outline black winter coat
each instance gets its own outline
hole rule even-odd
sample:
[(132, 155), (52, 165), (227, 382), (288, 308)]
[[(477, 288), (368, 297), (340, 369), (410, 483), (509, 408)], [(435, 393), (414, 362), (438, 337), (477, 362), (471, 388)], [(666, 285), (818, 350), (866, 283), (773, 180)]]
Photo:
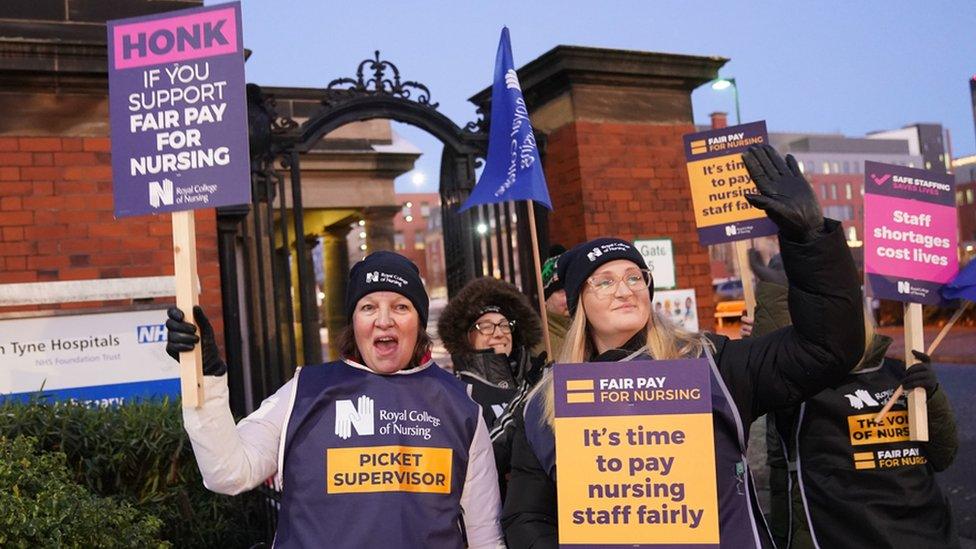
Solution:
[[(734, 341), (722, 336), (710, 336), (715, 346), (713, 355), (720, 374), (730, 393), (745, 427), (767, 411), (794, 405), (841, 379), (859, 360), (864, 339), (860, 281), (840, 224), (832, 220), (825, 220), (825, 235), (812, 242), (800, 244), (780, 237), (783, 261), (790, 283), (789, 306), (795, 324), (761, 337)], [(512, 549), (557, 547), (556, 485), (539, 463), (526, 438), (524, 423), (517, 422), (512, 454), (512, 471), (502, 517), (507, 542)], [(764, 546), (773, 547), (767, 532), (762, 538)]]

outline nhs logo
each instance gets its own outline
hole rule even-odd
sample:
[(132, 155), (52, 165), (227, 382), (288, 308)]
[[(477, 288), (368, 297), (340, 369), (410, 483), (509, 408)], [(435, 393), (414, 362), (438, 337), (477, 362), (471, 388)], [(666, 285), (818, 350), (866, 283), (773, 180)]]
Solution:
[(167, 331), (165, 324), (159, 324), (157, 325), (141, 325), (136, 327), (137, 339), (137, 343), (142, 344), (146, 344), (164, 342), (166, 341)]
[(911, 285), (909, 281), (897, 281), (897, 292), (900, 294), (911, 294)]
[(174, 201), (174, 195), (173, 182), (166, 177), (162, 182), (154, 181), (149, 182), (149, 197), (150, 203), (153, 208), (158, 208), (163, 205), (168, 206), (173, 205)]
[(351, 400), (345, 399), (336, 401), (335, 418), (335, 434), (344, 440), (351, 438), (353, 429), (360, 436), (373, 435), (375, 426), (374, 415), (375, 405), (373, 399), (365, 395), (360, 395), (355, 406)]
[(737, 233), (737, 227), (734, 225), (729, 225), (725, 226), (725, 232), (726, 236), (735, 236)]

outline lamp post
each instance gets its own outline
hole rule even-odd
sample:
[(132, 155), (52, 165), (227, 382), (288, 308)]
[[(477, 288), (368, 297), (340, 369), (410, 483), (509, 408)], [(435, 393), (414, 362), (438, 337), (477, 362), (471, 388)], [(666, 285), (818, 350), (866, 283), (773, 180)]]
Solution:
[(712, 90), (722, 91), (731, 87), (733, 92), (736, 114), (736, 123), (737, 125), (741, 124), (740, 108), (739, 103), (739, 96), (735, 78), (718, 78), (712, 81)]

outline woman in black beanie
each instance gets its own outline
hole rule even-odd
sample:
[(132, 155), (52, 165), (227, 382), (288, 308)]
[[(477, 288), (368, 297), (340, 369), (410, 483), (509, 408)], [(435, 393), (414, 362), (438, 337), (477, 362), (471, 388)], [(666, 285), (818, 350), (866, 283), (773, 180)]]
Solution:
[[(791, 284), (790, 307), (795, 325), (761, 338), (733, 341), (723, 336), (685, 332), (651, 310), (653, 281), (642, 258), (631, 242), (613, 238), (596, 239), (569, 250), (559, 260), (559, 276), (564, 285), (572, 321), (558, 363), (602, 362), (641, 359), (709, 358), (711, 366), (713, 425), (719, 510), (720, 545), (724, 548), (774, 547), (758, 506), (745, 458), (745, 435), (752, 420), (771, 409), (793, 405), (843, 377), (859, 359), (863, 340), (859, 279), (839, 222), (824, 219), (815, 197), (791, 156), (784, 161), (770, 146), (751, 147), (742, 157), (761, 194), (746, 196), (751, 204), (764, 210), (779, 227), (782, 255)], [(554, 404), (552, 376), (547, 374), (527, 401), (524, 416), (518, 419), (512, 453), (512, 472), (502, 518), (509, 548), (555, 548), (557, 544), (555, 445), (553, 432)]]
[[(428, 298), (415, 264), (392, 252), (376, 252), (352, 267), (345, 299), (349, 325), (340, 338), (341, 360), (298, 368), (294, 377), (261, 404), (260, 408), (235, 425), (228, 403), (225, 363), (220, 359), (211, 325), (198, 307), (194, 311), (201, 337), (176, 307), (169, 310), (167, 351), (175, 358), (202, 340), (205, 402), (201, 408), (184, 407), (184, 424), (206, 487), (216, 492), (233, 495), (253, 488), (273, 476), (282, 491), (275, 547), (504, 547), (498, 522), (499, 495), (494, 460), (486, 424), (463, 384), (432, 362), (427, 332)], [(458, 521), (463, 514), (464, 532)]]

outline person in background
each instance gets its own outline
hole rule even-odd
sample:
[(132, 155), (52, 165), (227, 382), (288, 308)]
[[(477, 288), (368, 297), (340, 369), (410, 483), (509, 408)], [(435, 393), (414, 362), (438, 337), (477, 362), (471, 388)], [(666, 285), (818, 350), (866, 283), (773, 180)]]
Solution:
[[(549, 332), (549, 338), (553, 356), (558, 356), (569, 325), (569, 319), (566, 301), (566, 295), (562, 282), (558, 276), (558, 262), (560, 255), (567, 251), (561, 244), (553, 244), (549, 250), (549, 256), (542, 266), (542, 278), (547, 314), (547, 321)], [(537, 355), (542, 354), (546, 349), (544, 341), (540, 341), (532, 351)]]
[(184, 320), (183, 310), (169, 308), (167, 352), (175, 358), (200, 343), (203, 359), (205, 400), (201, 408), (183, 407), (184, 424), (206, 487), (218, 493), (233, 495), (252, 489), (274, 475), (282, 491), (275, 547), (391, 547), (504, 548), (498, 521), (499, 499), (495, 466), (488, 433), (480, 408), (468, 395), (465, 385), (430, 360), (430, 339), (425, 331), (430, 303), (416, 266), (409, 259), (391, 252), (374, 252), (351, 268), (345, 303), (349, 324), (340, 337), (341, 360), (298, 368), (294, 376), (254, 412), (235, 425), (228, 402), (227, 367), (219, 355), (211, 325), (199, 306), (192, 311), (200, 330)]
[[(499, 419), (514, 401), (517, 405), (542, 377), (543, 357), (532, 357), (531, 349), (543, 339), (540, 318), (530, 305), (527, 298), (513, 284), (492, 278), (485, 277), (471, 281), (450, 301), (442, 313), (438, 322), (438, 333), (453, 362), (455, 374), (468, 385), (471, 396), (481, 407), (486, 424), (493, 429), (499, 425)], [(501, 493), (505, 490), (510, 454), (510, 440), (506, 437), (496, 437), (492, 440)]]
[[(771, 508), (769, 525), (779, 547), (804, 548), (819, 547), (959, 547), (959, 542), (947, 498), (940, 490), (935, 474), (951, 466), (959, 446), (954, 415), (944, 391), (940, 390), (928, 356), (915, 351), (916, 363), (906, 370), (903, 361), (884, 356), (893, 340), (877, 332), (871, 310), (865, 305), (863, 354), (859, 363), (838, 385), (828, 388), (799, 406), (768, 413), (767, 461), (770, 468)], [(789, 285), (778, 256), (774, 256), (767, 267), (757, 258), (749, 257), (757, 279), (757, 313), (750, 335), (757, 338), (792, 324), (788, 304)], [(861, 419), (873, 419), (899, 384), (908, 389), (923, 387), (927, 394), (929, 442), (908, 442), (905, 396), (899, 400), (885, 418), (889, 425), (881, 430), (899, 431), (891, 440), (877, 443), (853, 441), (864, 429), (856, 427)]]

